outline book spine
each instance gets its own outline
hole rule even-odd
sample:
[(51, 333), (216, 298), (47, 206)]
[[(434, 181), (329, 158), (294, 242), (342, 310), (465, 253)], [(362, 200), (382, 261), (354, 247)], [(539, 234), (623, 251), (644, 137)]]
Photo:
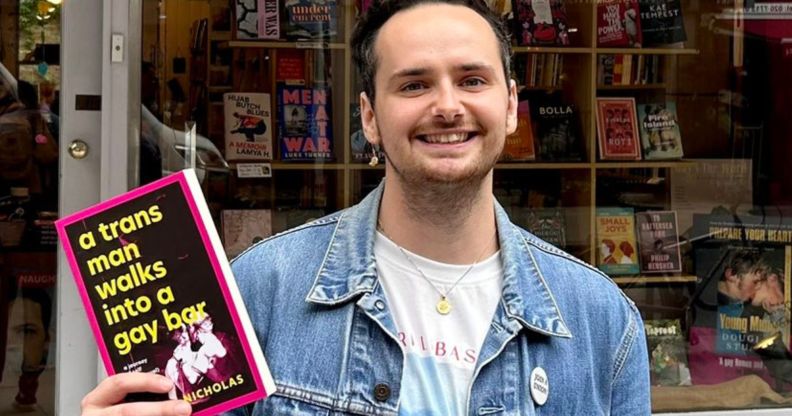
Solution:
[(258, 0), (259, 21), (258, 22), (258, 37), (261, 39), (265, 39), (276, 40), (280, 38), (280, 27), (279, 4), (278, 0)]

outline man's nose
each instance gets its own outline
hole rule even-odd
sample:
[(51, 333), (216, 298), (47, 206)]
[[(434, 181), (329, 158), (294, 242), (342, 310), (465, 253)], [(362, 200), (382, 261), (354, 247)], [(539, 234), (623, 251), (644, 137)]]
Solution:
[(436, 94), (436, 99), (432, 111), (433, 118), (442, 118), (444, 122), (453, 123), (455, 119), (460, 118), (464, 115), (464, 109), (459, 92), (450, 82), (444, 83), (437, 87)]

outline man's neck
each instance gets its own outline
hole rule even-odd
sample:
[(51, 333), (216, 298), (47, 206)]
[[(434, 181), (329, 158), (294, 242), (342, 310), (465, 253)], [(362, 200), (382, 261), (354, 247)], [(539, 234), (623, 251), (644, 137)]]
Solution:
[(491, 175), (475, 186), (449, 187), (405, 191), (404, 186), (392, 177), (386, 177), (385, 186), (379, 212), (379, 221), (383, 232), (398, 245), (412, 252), (439, 262), (451, 264), (470, 264), (481, 260), (498, 250)]

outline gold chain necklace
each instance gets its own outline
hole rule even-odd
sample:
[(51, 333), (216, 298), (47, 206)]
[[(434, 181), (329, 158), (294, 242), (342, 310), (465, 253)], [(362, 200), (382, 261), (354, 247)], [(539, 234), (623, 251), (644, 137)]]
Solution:
[(452, 309), (452, 306), (448, 298), (450, 294), (462, 280), (478, 263), (486, 252), (488, 246), (485, 247), (473, 264), (471, 264), (453, 284), (449, 289), (444, 292), (439, 289), (425, 274), (417, 265), (410, 256), (407, 251), (397, 244), (386, 234), (382, 226), (378, 221), (378, 230), (385, 236), (393, 242), (405, 258), (426, 282), (430, 284), (440, 296), (440, 298), (436, 305), (436, 311), (442, 315), (446, 315), (450, 313)]

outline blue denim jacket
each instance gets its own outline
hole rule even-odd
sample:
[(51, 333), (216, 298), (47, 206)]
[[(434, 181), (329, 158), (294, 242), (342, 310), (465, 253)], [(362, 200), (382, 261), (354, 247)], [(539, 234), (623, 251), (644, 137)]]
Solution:
[[(239, 415), (398, 415), (403, 356), (392, 315), (377, 277), (373, 247), (379, 205), (383, 188), (382, 184), (358, 205), (259, 242), (232, 261), (232, 268), (278, 389), (275, 395), (233, 413)], [(476, 364), (467, 415), (649, 415), (650, 411), (648, 358), (642, 322), (637, 308), (606, 275), (513, 225), (496, 201), (496, 216), (504, 275), (503, 292)], [(535, 367), (543, 367), (548, 377), (549, 395), (543, 406), (533, 402), (528, 378)]]

